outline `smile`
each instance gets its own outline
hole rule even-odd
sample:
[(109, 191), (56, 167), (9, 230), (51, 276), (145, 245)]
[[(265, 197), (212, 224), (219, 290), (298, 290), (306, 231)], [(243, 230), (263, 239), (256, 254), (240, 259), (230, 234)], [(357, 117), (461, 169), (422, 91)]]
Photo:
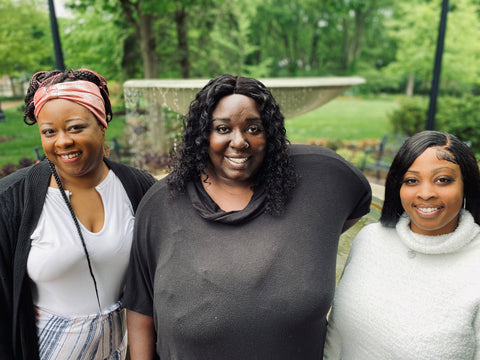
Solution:
[(435, 207), (427, 207), (429, 208), (416, 207), (420, 212), (428, 214), (432, 213), (440, 209), (441, 208)]
[(235, 158), (231, 157), (227, 157), (225, 158), (232, 162), (236, 164), (243, 164), (248, 161), (249, 158), (247, 157), (237, 157)]
[(74, 153), (73, 153), (62, 155), (60, 155), (61, 158), (66, 159), (72, 159), (80, 155), (80, 153), (78, 152)]

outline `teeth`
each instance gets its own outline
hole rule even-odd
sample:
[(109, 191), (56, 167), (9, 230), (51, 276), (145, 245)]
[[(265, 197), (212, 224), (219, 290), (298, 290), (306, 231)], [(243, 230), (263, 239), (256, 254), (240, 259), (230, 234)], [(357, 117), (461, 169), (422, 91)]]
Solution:
[(425, 213), (431, 213), (439, 209), (437, 208), (422, 208), (418, 207), (419, 210)]
[(71, 159), (78, 156), (79, 154), (80, 153), (75, 153), (73, 154), (61, 155), (62, 158), (67, 159)]
[(245, 163), (248, 159), (247, 157), (241, 158), (234, 158), (228, 157), (229, 160), (237, 164), (241, 164)]

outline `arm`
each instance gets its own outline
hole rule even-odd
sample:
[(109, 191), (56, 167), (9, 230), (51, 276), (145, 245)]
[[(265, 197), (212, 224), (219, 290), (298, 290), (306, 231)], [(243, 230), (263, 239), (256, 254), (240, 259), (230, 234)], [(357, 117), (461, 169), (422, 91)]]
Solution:
[(341, 341), (340, 335), (337, 330), (335, 325), (333, 311), (331, 311), (328, 318), (328, 324), (325, 344), (324, 351), (323, 360), (335, 360), (342, 359), (341, 352), (340, 339)]
[[(0, 212), (0, 359), (13, 359), (12, 330), (12, 292), (12, 262), (13, 256), (9, 245), (10, 241), (7, 234), (13, 234), (12, 229), (8, 225), (7, 218), (4, 212), (4, 207), (2, 203), (2, 208)], [(0, 201), (3, 201), (3, 197)]]
[(130, 352), (130, 360), (154, 360), (156, 335), (155, 333), (153, 317), (129, 310), (127, 310), (127, 320), (128, 340)]
[(474, 321), (474, 325), (473, 323), (475, 333), (476, 341), (476, 347), (475, 354), (473, 359), (476, 360), (480, 360), (480, 314), (478, 310), (477, 312)]

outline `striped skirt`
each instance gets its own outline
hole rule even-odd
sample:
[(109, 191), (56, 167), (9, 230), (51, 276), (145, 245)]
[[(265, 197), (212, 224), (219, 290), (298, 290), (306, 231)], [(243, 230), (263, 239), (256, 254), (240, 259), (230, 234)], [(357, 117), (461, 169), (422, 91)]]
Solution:
[(59, 360), (63, 359), (88, 360), (125, 360), (127, 348), (125, 317), (123, 308), (118, 303), (101, 313), (71, 318), (66, 318), (41, 309), (37, 308), (37, 325), (39, 340), (40, 360)]

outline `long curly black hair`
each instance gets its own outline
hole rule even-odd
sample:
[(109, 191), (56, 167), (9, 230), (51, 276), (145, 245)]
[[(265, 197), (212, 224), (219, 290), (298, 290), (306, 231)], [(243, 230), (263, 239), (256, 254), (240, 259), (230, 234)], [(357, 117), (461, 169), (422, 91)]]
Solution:
[(167, 180), (172, 196), (178, 193), (184, 193), (188, 182), (197, 180), (203, 174), (210, 160), (208, 154), (212, 115), (218, 103), (223, 97), (234, 94), (240, 94), (250, 97), (257, 103), (264, 128), (265, 128), (267, 148), (263, 164), (255, 176), (254, 181), (254, 188), (264, 184), (266, 192), (266, 212), (272, 215), (281, 215), (297, 182), (298, 177), (288, 153), (288, 142), (284, 122), (284, 116), (280, 113), (280, 108), (271, 93), (264, 84), (255, 79), (228, 74), (224, 74), (209, 81), (205, 87), (199, 91), (190, 105), (188, 114), (184, 117), (182, 141), (172, 155), (171, 167), (172, 171)]
[(25, 99), (24, 122), (28, 125), (34, 125), (37, 121), (34, 112), (35, 108), (33, 100), (36, 92), (39, 88), (50, 85), (70, 81), (75, 81), (82, 80), (89, 81), (97, 85), (104, 100), (105, 106), (106, 120), (108, 124), (111, 121), (113, 117), (107, 84), (106, 80), (102, 76), (91, 70), (87, 69), (81, 69), (75, 70), (72, 69), (63, 71), (58, 70), (38, 72), (32, 76), (28, 90)]

